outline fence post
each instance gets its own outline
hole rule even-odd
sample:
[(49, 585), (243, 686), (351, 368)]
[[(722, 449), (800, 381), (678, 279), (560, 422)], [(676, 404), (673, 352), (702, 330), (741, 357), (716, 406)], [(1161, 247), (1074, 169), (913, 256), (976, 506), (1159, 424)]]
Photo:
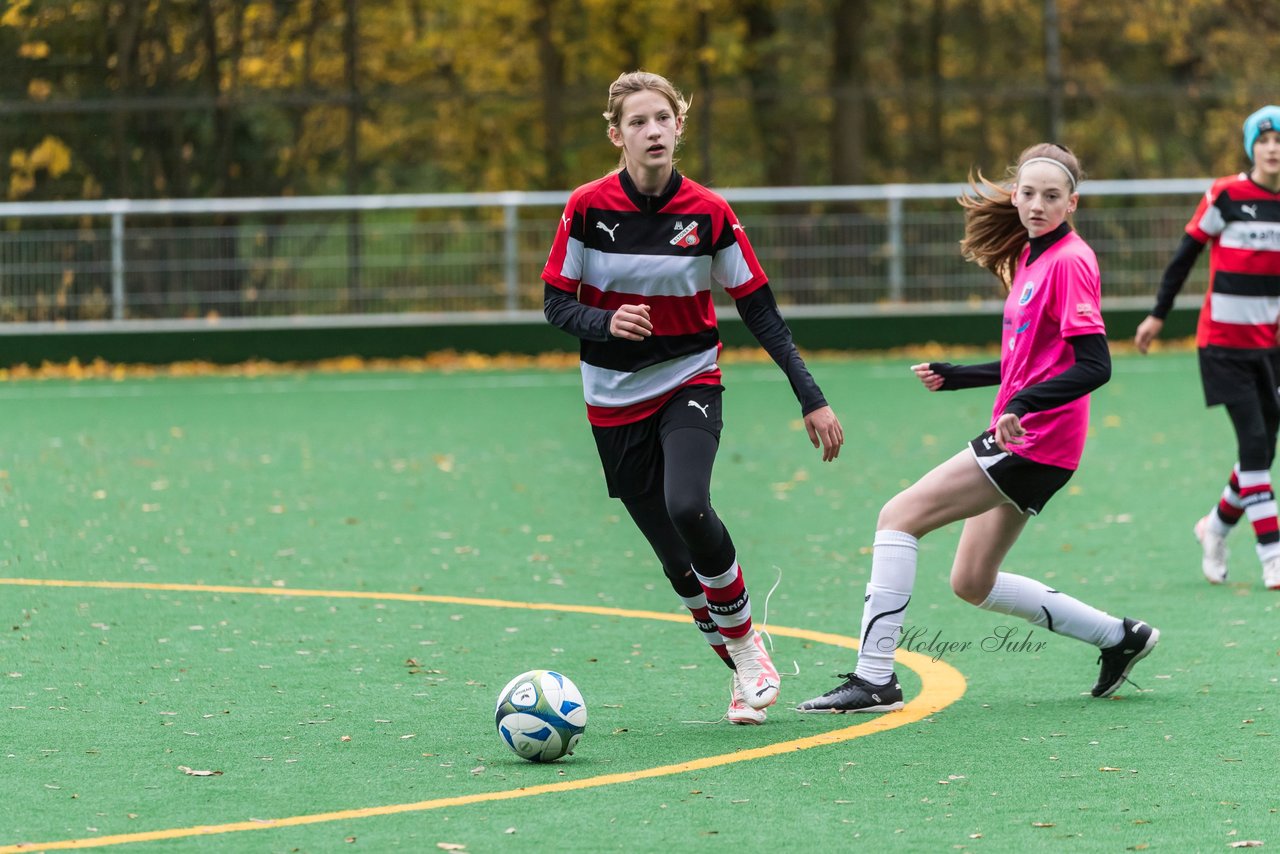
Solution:
[(112, 303), (112, 319), (118, 321), (123, 320), (125, 316), (124, 255), (124, 212), (117, 210), (111, 213), (111, 281)]
[(519, 271), (519, 242), (518, 238), (519, 216), (518, 202), (510, 193), (504, 203), (504, 250), (505, 306), (507, 311), (514, 312), (518, 307)]
[(890, 194), (888, 201), (888, 267), (889, 289), (888, 297), (891, 302), (901, 302), (904, 296), (905, 286), (905, 266), (903, 254), (903, 199), (894, 185), (887, 188)]

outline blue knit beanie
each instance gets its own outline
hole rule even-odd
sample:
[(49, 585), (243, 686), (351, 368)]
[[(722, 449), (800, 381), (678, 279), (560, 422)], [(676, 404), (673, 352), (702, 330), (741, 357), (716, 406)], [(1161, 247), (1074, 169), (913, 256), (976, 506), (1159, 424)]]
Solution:
[(1253, 148), (1258, 138), (1263, 132), (1272, 130), (1280, 131), (1280, 106), (1270, 105), (1261, 108), (1252, 114), (1244, 121), (1243, 128), (1244, 144), (1245, 150), (1251, 162), (1254, 160)]

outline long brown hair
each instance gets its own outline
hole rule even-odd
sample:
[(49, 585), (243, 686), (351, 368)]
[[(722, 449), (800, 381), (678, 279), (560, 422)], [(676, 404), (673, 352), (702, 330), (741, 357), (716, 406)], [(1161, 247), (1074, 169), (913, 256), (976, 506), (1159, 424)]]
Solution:
[[(677, 132), (676, 143), (678, 147), (687, 118), (689, 104), (684, 97), (669, 80), (658, 74), (642, 71), (634, 71), (621, 74), (609, 87), (606, 111), (602, 114), (610, 127), (620, 127), (622, 104), (627, 97), (638, 92), (653, 91), (664, 97), (681, 123), (681, 132)], [(618, 171), (626, 167), (625, 151), (620, 157)]]
[(1049, 158), (1061, 164), (1073, 180), (1070, 189), (1073, 193), (1083, 177), (1078, 159), (1067, 147), (1053, 143), (1040, 143), (1024, 150), (1009, 169), (1004, 183), (996, 183), (983, 176), (980, 170), (971, 171), (968, 181), (974, 193), (959, 197), (957, 201), (965, 210), (965, 233), (960, 245), (963, 257), (991, 271), (1008, 291), (1011, 286), (1018, 258), (1027, 240), (1027, 232), (1012, 201), (1012, 191), (1022, 165), (1032, 158)]

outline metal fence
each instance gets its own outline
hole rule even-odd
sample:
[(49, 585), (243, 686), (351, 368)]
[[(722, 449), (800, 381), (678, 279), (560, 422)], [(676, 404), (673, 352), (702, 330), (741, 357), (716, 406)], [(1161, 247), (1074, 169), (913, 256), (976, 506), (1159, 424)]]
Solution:
[[(31, 324), (145, 326), (209, 320), (254, 325), (331, 323), (338, 318), (374, 323), (408, 315), (446, 321), (476, 317), (526, 319), (541, 311), (542, 287), (539, 277), (567, 192), (501, 193), (0, 204), (0, 329), (26, 328)], [(993, 278), (960, 258), (957, 246), (964, 223), (955, 199), (967, 184), (724, 189), (745, 227), (787, 313), (893, 311), (986, 304), (1000, 297)], [(1086, 182), (1076, 224), (1100, 257), (1106, 300), (1147, 303), (1208, 179)], [(1188, 293), (1203, 292), (1203, 275), (1189, 281)]]

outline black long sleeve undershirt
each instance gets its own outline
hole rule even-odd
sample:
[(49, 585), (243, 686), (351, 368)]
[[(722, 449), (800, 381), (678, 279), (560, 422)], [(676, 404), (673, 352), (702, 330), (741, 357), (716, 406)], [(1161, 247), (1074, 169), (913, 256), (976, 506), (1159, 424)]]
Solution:
[(1067, 339), (1075, 354), (1075, 364), (1056, 376), (1025, 388), (1013, 397), (1005, 407), (1004, 412), (1015, 414), (1020, 418), (1030, 412), (1045, 411), (1064, 405), (1084, 396), (1108, 382), (1111, 375), (1111, 362), (1106, 337), (1100, 333), (1072, 337)]
[(548, 284), (544, 286), (544, 315), (551, 324), (577, 338), (590, 341), (603, 342), (610, 340), (609, 326), (614, 311), (584, 305), (573, 295)]
[(1164, 321), (1172, 308), (1175, 300), (1195, 264), (1205, 245), (1189, 235), (1184, 235), (1183, 239), (1163, 275), (1156, 299), (1155, 307), (1150, 312), (1151, 316)]
[(737, 311), (749, 330), (784, 373), (805, 415), (828, 404), (795, 346), (792, 335), (782, 316), (770, 287), (766, 284), (747, 296), (736, 301)]
[[(1050, 410), (1071, 402), (1097, 389), (1110, 380), (1111, 362), (1105, 334), (1098, 333), (1071, 337), (1067, 339), (1075, 354), (1075, 363), (1060, 374), (1024, 389), (1013, 397), (1003, 411), (1022, 417), (1031, 412)], [(930, 369), (942, 376), (945, 381), (939, 390), (954, 390), (999, 384), (1000, 362), (958, 367), (949, 363), (930, 363)]]
[[(770, 287), (766, 284), (735, 303), (737, 310), (748, 329), (785, 374), (805, 415), (828, 404), (796, 348), (792, 336), (781, 315)], [(613, 311), (583, 305), (572, 295), (550, 285), (544, 285), (544, 315), (552, 325), (580, 339), (601, 342), (612, 340), (609, 329)]]
[(947, 391), (998, 385), (1000, 381), (1000, 361), (970, 365), (957, 365), (947, 362), (929, 364), (929, 368), (943, 378), (944, 382), (939, 390)]

